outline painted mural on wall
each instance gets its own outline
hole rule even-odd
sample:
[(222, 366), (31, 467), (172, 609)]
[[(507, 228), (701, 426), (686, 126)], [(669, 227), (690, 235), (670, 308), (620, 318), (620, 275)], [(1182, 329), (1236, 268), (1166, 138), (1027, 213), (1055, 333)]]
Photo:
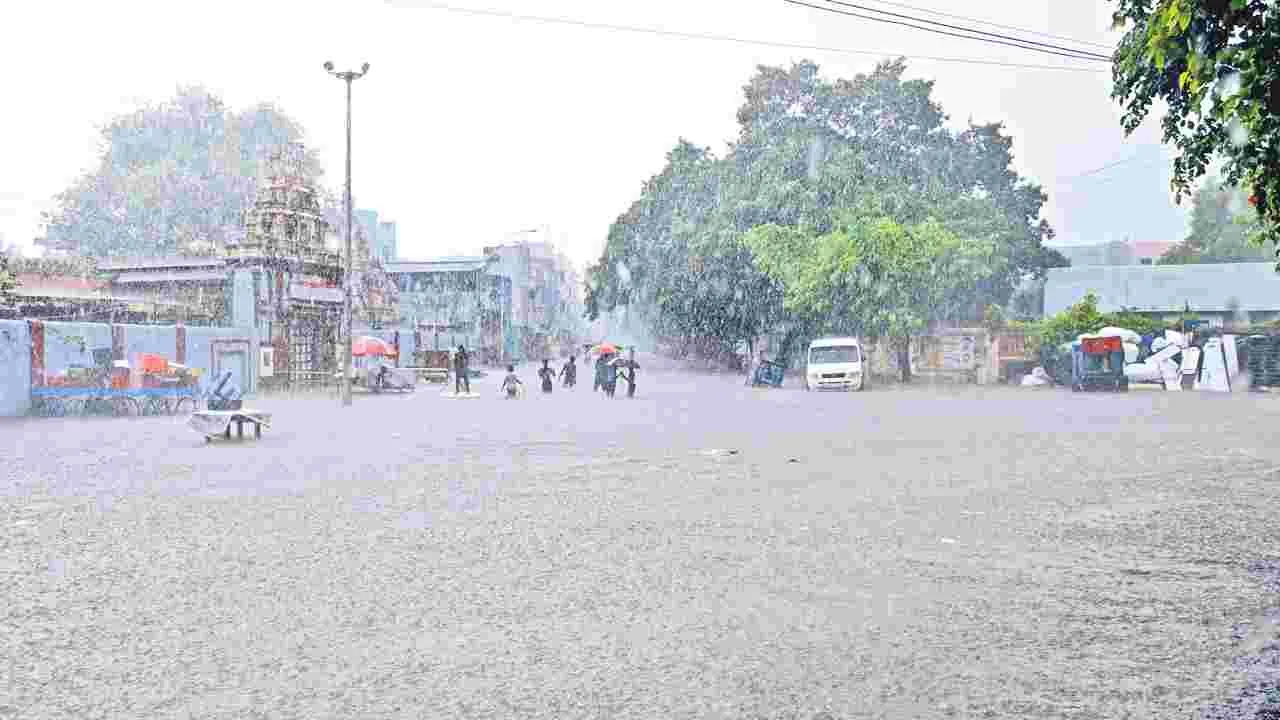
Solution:
[(968, 371), (973, 370), (977, 363), (977, 338), (971, 335), (922, 336), (917, 343), (913, 343), (913, 370)]

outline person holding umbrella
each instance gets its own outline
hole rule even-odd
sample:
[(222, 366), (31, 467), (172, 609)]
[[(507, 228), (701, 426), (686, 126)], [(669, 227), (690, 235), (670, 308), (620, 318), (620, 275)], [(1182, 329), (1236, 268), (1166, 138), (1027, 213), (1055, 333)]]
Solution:
[(605, 386), (607, 377), (613, 373), (612, 368), (609, 366), (607, 354), (601, 352), (597, 358), (595, 365), (595, 374), (593, 388), (593, 392), (599, 390)]
[(601, 384), (607, 397), (613, 398), (615, 395), (618, 377), (617, 370), (617, 364), (620, 360), (610, 355), (606, 357), (606, 361), (604, 367), (604, 376)]

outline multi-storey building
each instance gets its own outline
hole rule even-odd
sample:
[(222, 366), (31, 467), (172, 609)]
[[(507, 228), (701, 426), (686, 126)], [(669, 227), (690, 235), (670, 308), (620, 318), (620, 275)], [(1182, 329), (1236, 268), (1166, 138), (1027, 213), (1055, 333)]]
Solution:
[(462, 345), (467, 346), (481, 363), (498, 363), (512, 358), (512, 349), (509, 344), (512, 299), (510, 278), (491, 273), (492, 257), (447, 257), (421, 261), (396, 261), (387, 264), (387, 272), (398, 290), (398, 311), (403, 347), (408, 346), (407, 332), (412, 334), (412, 347), (416, 350), (446, 350)]
[(570, 262), (549, 243), (534, 243), (522, 242), (484, 248), (486, 254), (494, 259), (490, 272), (510, 278), (512, 295), (511, 330), (515, 358), (536, 360), (560, 355), (576, 344), (582, 332), (581, 311), (576, 284), (576, 275)]

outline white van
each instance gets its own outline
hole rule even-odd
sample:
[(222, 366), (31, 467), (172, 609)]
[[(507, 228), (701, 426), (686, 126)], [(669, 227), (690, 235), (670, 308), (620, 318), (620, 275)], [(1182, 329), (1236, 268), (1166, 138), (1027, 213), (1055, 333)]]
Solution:
[(814, 340), (807, 351), (804, 384), (805, 390), (826, 390), (859, 391), (865, 388), (865, 380), (863, 363), (864, 357), (860, 343), (856, 338), (844, 337), (840, 338), (825, 338)]

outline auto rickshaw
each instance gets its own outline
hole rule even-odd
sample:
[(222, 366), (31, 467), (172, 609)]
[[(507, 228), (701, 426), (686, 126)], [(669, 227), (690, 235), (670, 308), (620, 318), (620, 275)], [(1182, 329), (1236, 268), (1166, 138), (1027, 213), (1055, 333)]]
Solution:
[(1085, 337), (1072, 346), (1072, 389), (1077, 392), (1091, 391), (1127, 392), (1129, 388), (1128, 378), (1124, 374), (1124, 352), (1121, 338), (1117, 336), (1110, 337)]

